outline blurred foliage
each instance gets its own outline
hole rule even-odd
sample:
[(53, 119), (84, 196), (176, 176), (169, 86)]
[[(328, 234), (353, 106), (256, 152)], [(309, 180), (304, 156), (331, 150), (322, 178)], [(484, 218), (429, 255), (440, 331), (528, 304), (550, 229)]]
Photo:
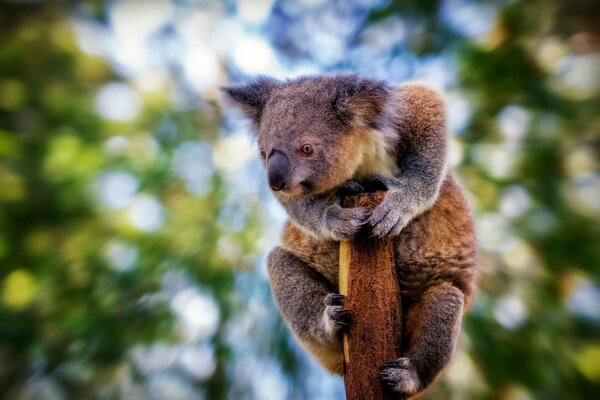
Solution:
[[(133, 122), (106, 121), (94, 110), (94, 98), (103, 84), (119, 80), (105, 60), (81, 53), (64, 18), (68, 9), (54, 5), (22, 5), (1, 3), (0, 15), (11, 22), (1, 27), (3, 39), (0, 43), (0, 319), (0, 398), (16, 398), (28, 379), (53, 376), (69, 398), (117, 397), (117, 382), (126, 374), (137, 374), (122, 366), (132, 346), (179, 339), (168, 300), (160, 291), (165, 271), (180, 271), (192, 282), (201, 282), (204, 291), (223, 300), (219, 304), (221, 317), (226, 321), (230, 305), (225, 297), (233, 285), (232, 261), (218, 251), (218, 240), (226, 236), (239, 247), (240, 254), (252, 254), (258, 227), (253, 204), (247, 204), (249, 212), (243, 231), (223, 233), (214, 218), (225, 206), (222, 178), (215, 170), (209, 180), (210, 192), (204, 197), (193, 197), (170, 167), (171, 157), (181, 143), (199, 140), (209, 143), (215, 139), (219, 125), (217, 117), (206, 110), (174, 109), (165, 97), (154, 99)], [(159, 200), (167, 217), (160, 230), (145, 233), (128, 222), (127, 209), (112, 211), (98, 202), (98, 178), (110, 171), (127, 171), (140, 179), (138, 192)], [(134, 267), (116, 268), (107, 259), (107, 254), (114, 245), (137, 253)], [(212, 398), (222, 397), (227, 386), (222, 364), (218, 364), (205, 393)], [(128, 148), (114, 154), (107, 154), (106, 142), (117, 131)], [(211, 340), (217, 354), (225, 358), (228, 352), (216, 334)], [(44, 398), (45, 394), (32, 391), (33, 398)], [(238, 259), (238, 266), (248, 262)]]
[[(317, 398), (309, 372), (315, 370), (297, 348), (274, 311), (260, 264), (267, 201), (255, 194), (234, 197), (236, 187), (257, 182), (229, 182), (225, 172), (212, 164), (211, 153), (222, 144), (221, 119), (213, 104), (183, 89), (177, 68), (171, 70), (169, 87), (144, 95), (142, 108), (136, 118), (107, 118), (98, 113), (99, 93), (127, 81), (109, 60), (80, 51), (68, 19), (75, 12), (97, 23), (106, 22), (106, 3), (91, 1), (72, 6), (59, 2), (0, 2), (0, 310), (0, 398), (187, 398), (282, 398), (248, 391), (265, 370), (281, 369), (291, 398)], [(447, 376), (426, 397), (433, 399), (590, 399), (598, 392), (600, 381), (599, 304), (600, 224), (597, 192), (600, 121), (598, 92), (568, 87), (545, 61), (557, 51), (597, 52), (597, 1), (395, 1), (380, 6), (360, 8), (358, 33), (349, 38), (348, 48), (360, 47), (364, 39), (361, 33), (400, 17), (410, 28), (406, 39), (390, 48), (388, 58), (411, 53), (423, 58), (441, 54), (456, 64), (456, 81), (447, 89), (464, 97), (471, 108), (469, 120), (453, 142), (460, 155), (459, 173), (471, 195), (482, 236), (480, 293), (466, 319), (461, 351)], [(442, 16), (442, 8), (475, 4), (495, 12), (494, 26), (483, 37), (469, 38)], [(206, 316), (215, 302), (217, 326), (191, 325), (205, 334), (190, 337), (178, 298), (183, 293), (192, 293), (190, 304), (203, 306), (194, 312)], [(282, 55), (295, 61), (308, 55), (299, 50), (302, 38), (281, 36), (272, 38)], [(196, 372), (180, 359), (186, 348), (211, 353), (194, 361), (208, 367), (206, 372)], [(274, 5), (273, 21), (289, 33), (283, 1)], [(103, 184), (114, 181), (125, 201), (106, 199)], [(149, 366), (153, 353), (156, 360), (175, 366), (172, 372), (153, 373)], [(196, 174), (205, 176), (199, 189), (188, 182)], [(353, 66), (351, 59), (321, 69)], [(256, 355), (265, 365), (254, 364), (249, 354)], [(180, 158), (197, 162), (178, 167)], [(237, 337), (232, 326), (245, 327)], [(228, 65), (230, 74), (244, 76)]]

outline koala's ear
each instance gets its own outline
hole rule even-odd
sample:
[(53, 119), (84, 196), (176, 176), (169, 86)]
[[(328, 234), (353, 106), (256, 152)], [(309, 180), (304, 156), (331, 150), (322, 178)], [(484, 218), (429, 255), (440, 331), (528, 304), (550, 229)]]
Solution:
[(357, 124), (366, 127), (376, 127), (382, 113), (389, 98), (390, 93), (390, 89), (384, 82), (376, 80), (361, 78), (354, 75), (340, 77), (332, 106), (338, 117), (342, 122), (348, 125), (353, 124)]
[(250, 118), (257, 127), (260, 122), (261, 114), (272, 93), (280, 84), (278, 81), (267, 77), (260, 77), (252, 82), (243, 85), (222, 87), (223, 97), (224, 102), (238, 107), (244, 112), (246, 116)]

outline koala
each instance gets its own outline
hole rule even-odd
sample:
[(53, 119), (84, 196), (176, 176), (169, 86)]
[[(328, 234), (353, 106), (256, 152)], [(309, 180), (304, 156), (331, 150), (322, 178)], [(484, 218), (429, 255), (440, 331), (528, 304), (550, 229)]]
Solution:
[[(408, 398), (418, 397), (437, 379), (453, 357), (461, 329), (462, 317), (469, 304), (475, 284), (476, 266), (476, 239), (470, 208), (453, 172), (447, 166), (447, 125), (444, 101), (439, 93), (425, 85), (414, 83), (392, 86), (382, 81), (354, 75), (340, 74), (304, 77), (283, 82), (261, 76), (248, 84), (223, 88), (225, 102), (242, 110), (255, 133), (270, 188), (290, 217), (282, 232), (282, 243), (269, 254), (267, 262), (270, 282), (275, 300), (286, 323), (299, 342), (332, 373), (343, 373), (342, 333), (351, 326), (352, 312), (344, 307), (344, 296), (338, 294), (338, 269), (339, 241), (350, 240), (362, 229), (368, 229), (377, 237), (393, 237), (395, 263), (403, 307), (403, 353), (380, 366), (381, 379), (394, 391)], [(365, 191), (386, 190), (384, 200), (369, 213), (363, 208), (342, 208), (343, 197)]]

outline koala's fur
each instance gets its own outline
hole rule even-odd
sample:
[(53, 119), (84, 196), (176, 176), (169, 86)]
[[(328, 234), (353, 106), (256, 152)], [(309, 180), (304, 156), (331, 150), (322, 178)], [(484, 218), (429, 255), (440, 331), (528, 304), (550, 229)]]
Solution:
[[(350, 311), (343, 308), (343, 297), (338, 295), (338, 241), (350, 239), (366, 224), (376, 236), (395, 236), (395, 257), (405, 321), (404, 353), (381, 366), (382, 379), (399, 393), (409, 396), (420, 395), (437, 378), (453, 356), (461, 327), (461, 319), (472, 295), (476, 263), (476, 243), (471, 212), (453, 173), (446, 167), (447, 131), (445, 105), (439, 93), (423, 85), (411, 83), (391, 88), (386, 83), (353, 75), (309, 76), (285, 82), (260, 78), (246, 85), (224, 88), (226, 100), (241, 108), (250, 119), (257, 134), (262, 158), (276, 196), (288, 213), (291, 220), (285, 225), (281, 246), (269, 253), (268, 264), (271, 286), (282, 315), (296, 337), (330, 371), (342, 374), (342, 353), (341, 332), (351, 321)], [(346, 210), (340, 206), (342, 196), (364, 190), (387, 189), (385, 200), (371, 214), (360, 208)], [(307, 142), (313, 151), (305, 155)]]

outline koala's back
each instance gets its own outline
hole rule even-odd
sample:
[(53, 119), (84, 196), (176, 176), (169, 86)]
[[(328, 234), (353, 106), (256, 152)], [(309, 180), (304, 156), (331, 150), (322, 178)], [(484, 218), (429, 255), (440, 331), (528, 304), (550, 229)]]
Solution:
[(417, 296), (430, 286), (443, 282), (450, 282), (462, 291), (465, 296), (465, 303), (468, 304), (474, 285), (477, 261), (475, 231), (470, 209), (463, 192), (452, 173), (449, 173), (441, 186), (439, 198), (432, 208), (411, 222), (396, 239), (396, 262), (400, 286), (406, 296)]
[[(474, 286), (476, 259), (476, 244), (474, 226), (469, 206), (460, 187), (452, 173), (448, 173), (441, 187), (438, 199), (431, 209), (414, 219), (395, 240), (395, 257), (400, 288), (406, 296), (416, 297), (430, 286), (440, 282), (450, 282), (463, 291), (467, 304)], [(319, 272), (337, 288), (338, 282), (339, 243), (331, 240), (319, 240), (305, 233), (292, 222), (288, 221), (283, 232), (282, 247), (295, 255)]]

